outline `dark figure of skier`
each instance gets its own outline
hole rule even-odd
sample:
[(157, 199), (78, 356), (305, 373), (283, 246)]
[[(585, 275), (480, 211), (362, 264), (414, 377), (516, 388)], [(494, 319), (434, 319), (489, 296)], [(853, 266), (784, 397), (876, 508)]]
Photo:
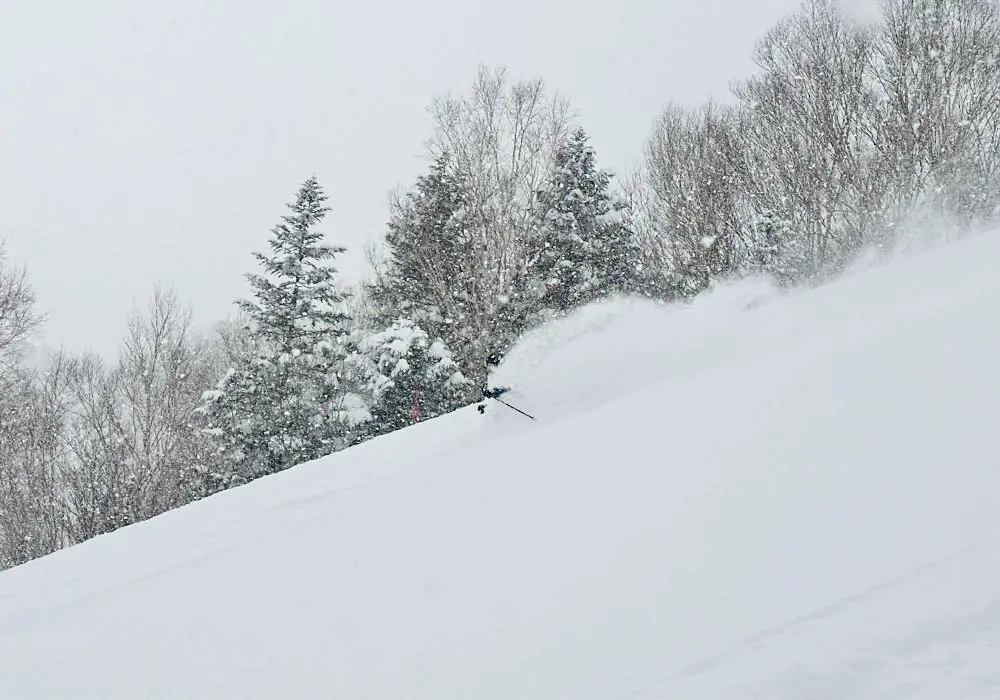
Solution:
[(483, 391), (482, 403), (478, 404), (477, 408), (481, 414), (485, 412), (485, 401), (488, 399), (498, 399), (510, 389), (506, 387), (499, 387), (491, 388), (487, 387)]
[[(485, 412), (485, 401), (488, 399), (497, 399), (510, 389), (503, 387), (489, 388), (488, 378), (487, 382), (483, 389), (481, 403), (478, 404), (477, 409), (481, 414)], [(499, 365), (503, 356), (499, 351), (495, 351), (486, 358), (487, 376), (491, 370)]]

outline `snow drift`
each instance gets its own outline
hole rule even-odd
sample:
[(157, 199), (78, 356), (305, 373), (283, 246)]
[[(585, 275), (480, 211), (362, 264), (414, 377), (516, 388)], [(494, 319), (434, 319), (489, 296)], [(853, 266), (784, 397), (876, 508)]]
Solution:
[(534, 423), (496, 403), (482, 416), (470, 408), (384, 437), (0, 574), (0, 698), (543, 698), (547, 699), (996, 697), (1000, 681), (1000, 507), (1000, 476), (994, 438), (1000, 419), (1000, 280), (993, 268), (1000, 255), (1000, 235), (985, 235), (802, 293), (784, 296), (755, 281), (723, 288), (685, 307), (615, 299), (530, 333), (497, 371), (496, 383), (512, 385), (511, 401), (539, 415)]

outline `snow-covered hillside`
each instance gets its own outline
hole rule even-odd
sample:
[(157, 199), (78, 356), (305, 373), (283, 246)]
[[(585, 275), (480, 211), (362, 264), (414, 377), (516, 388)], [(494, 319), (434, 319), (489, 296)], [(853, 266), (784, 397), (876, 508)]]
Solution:
[(592, 307), (526, 337), (496, 377), (513, 388), (509, 399), (539, 417), (534, 422), (494, 403), (483, 417), (472, 408), (392, 434), (0, 574), (0, 699), (295, 698), (627, 700), (737, 698), (996, 698), (1000, 693), (1000, 307), (1000, 235), (986, 235), (847, 278), (819, 290), (784, 297), (752, 282), (721, 289), (682, 309), (626, 300)]

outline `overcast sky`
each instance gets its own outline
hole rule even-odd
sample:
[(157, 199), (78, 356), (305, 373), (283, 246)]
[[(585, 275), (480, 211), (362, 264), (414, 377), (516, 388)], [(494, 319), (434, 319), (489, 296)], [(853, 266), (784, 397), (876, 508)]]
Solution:
[(690, 104), (726, 96), (728, 81), (750, 72), (753, 42), (775, 21), (798, 5), (797, 0), (509, 0), (487, 3), (465, 0), (381, 1), (345, 0), (90, 0), (12, 1), (0, 3), (0, 231), (10, 263), (25, 264), (47, 319), (45, 343), (114, 356), (132, 303), (145, 303), (156, 281), (172, 284), (205, 326), (231, 312), (233, 300), (248, 293), (243, 274), (255, 270), (251, 250), (264, 250), (269, 233), (304, 179), (315, 173), (331, 198), (325, 233), (350, 250), (339, 266), (349, 282), (364, 274), (363, 245), (383, 232), (387, 192), (424, 171), (423, 143), (431, 128), (426, 108), (434, 94), (468, 89), (478, 64), (506, 65), (513, 78), (537, 76), (571, 99), (603, 165), (621, 171), (636, 162), (653, 118), (668, 99)]

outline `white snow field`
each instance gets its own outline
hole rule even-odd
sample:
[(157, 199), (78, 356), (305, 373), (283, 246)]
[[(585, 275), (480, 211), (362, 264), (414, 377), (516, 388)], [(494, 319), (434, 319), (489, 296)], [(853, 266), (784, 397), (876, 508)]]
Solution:
[(0, 699), (250, 698), (635, 700), (784, 699), (996, 699), (1000, 692), (1000, 236), (991, 233), (850, 276), (821, 289), (784, 296), (752, 282), (723, 288), (683, 308), (624, 300), (589, 308), (526, 337), (496, 377), (514, 387), (509, 401), (539, 416), (534, 422), (494, 403), (484, 416), (469, 408), (217, 496), (0, 574)]

